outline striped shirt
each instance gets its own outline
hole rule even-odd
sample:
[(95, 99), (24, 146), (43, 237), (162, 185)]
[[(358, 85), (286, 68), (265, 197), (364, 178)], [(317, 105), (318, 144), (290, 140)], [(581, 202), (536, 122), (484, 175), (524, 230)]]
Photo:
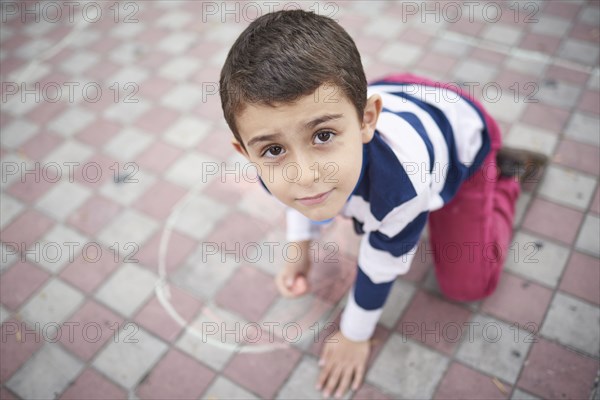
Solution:
[[(363, 163), (358, 183), (342, 210), (342, 215), (353, 220), (356, 232), (362, 234), (359, 251), (357, 275), (342, 316), (340, 329), (347, 338), (357, 341), (367, 340), (372, 336), (393, 283), (397, 276), (406, 273), (409, 269), (429, 213), (440, 208), (454, 197), (462, 183), (477, 170), (490, 150), (490, 142), (484, 117), (476, 105), (454, 92), (442, 87), (413, 84), (381, 82), (372, 83), (368, 88), (368, 96), (377, 93), (382, 97), (383, 106), (373, 139), (363, 146)], [(286, 212), (287, 220), (287, 240), (294, 241), (320, 238), (320, 226), (290, 207)]]

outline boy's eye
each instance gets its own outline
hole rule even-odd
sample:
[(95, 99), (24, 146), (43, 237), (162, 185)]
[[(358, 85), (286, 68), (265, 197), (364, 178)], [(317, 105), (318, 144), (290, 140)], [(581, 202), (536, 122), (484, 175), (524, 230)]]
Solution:
[(328, 131), (323, 131), (318, 133), (317, 133), (315, 137), (322, 143), (328, 142), (331, 138), (333, 134), (332, 132)]
[(271, 146), (273, 147), (269, 147), (265, 152), (265, 154), (272, 156), (276, 156), (280, 155), (282, 151), (282, 147), (280, 146)]

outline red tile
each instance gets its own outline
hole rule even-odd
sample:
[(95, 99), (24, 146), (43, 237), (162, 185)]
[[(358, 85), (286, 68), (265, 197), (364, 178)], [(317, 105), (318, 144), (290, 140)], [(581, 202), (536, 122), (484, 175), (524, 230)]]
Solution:
[(96, 400), (101, 398), (107, 400), (124, 400), (128, 398), (126, 391), (111, 382), (91, 367), (83, 372), (63, 393), (60, 398), (62, 400)]
[(0, 364), (0, 382), (6, 382), (43, 344), (44, 340), (41, 336), (40, 329), (36, 330), (25, 323), (12, 318), (2, 323), (1, 328), (2, 342), (0, 346), (0, 358), (2, 361)]
[(308, 278), (311, 293), (328, 303), (335, 304), (339, 301), (349, 292), (356, 277), (357, 269), (357, 265), (356, 260), (347, 257), (339, 253), (339, 248), (334, 247), (331, 242), (315, 242), (313, 249), (310, 250), (310, 259), (313, 264), (310, 272)]
[[(173, 230), (167, 245), (167, 249), (165, 257), (167, 275), (176, 270), (198, 245), (198, 242), (186, 235)], [(134, 256), (140, 263), (140, 264), (150, 268), (154, 271), (158, 271), (158, 258), (161, 238), (163, 231), (161, 230), (153, 235)]]
[[(513, 324), (516, 322), (520, 328), (528, 329), (534, 332), (538, 332), (541, 327), (541, 324), (552, 297), (552, 291), (541, 286), (505, 272), (504, 272), (501, 277), (495, 292), (490, 296), (484, 300), (481, 310)], [(527, 303), (527, 307), (522, 306)]]
[(202, 188), (204, 193), (210, 194), (211, 199), (230, 206), (234, 207), (238, 204), (245, 192), (244, 190), (247, 186), (241, 183), (237, 183), (232, 179), (223, 181), (220, 179), (214, 179), (207, 184), (206, 188)]
[(361, 55), (364, 54), (375, 56), (385, 43), (380, 39), (367, 36), (363, 36), (361, 35), (355, 39), (355, 43)]
[[(90, 299), (70, 317), (62, 324), (60, 340), (63, 346), (83, 360), (87, 361), (91, 360), (107, 341), (111, 340), (116, 332), (123, 327), (123, 319), (95, 301)], [(128, 327), (129, 331), (133, 331), (132, 327)]]
[(38, 289), (47, 281), (49, 274), (41, 269), (32, 265), (27, 262), (19, 261), (8, 270), (2, 274), (2, 279), (0, 279), (0, 300), (9, 310), (16, 310), (22, 304)]
[[(498, 385), (494, 383), (493, 378), (476, 371), (457, 362), (453, 362), (448, 369), (437, 390), (433, 398), (436, 399), (472, 399), (476, 400), (483, 399), (507, 399), (512, 387), (508, 384), (497, 379)], [(503, 392), (499, 387), (505, 388)]]
[(595, 195), (591, 205), (590, 206), (590, 211), (596, 214), (600, 214), (600, 187), (599, 185), (596, 189), (596, 195)]
[(262, 353), (239, 353), (234, 356), (224, 370), (223, 374), (236, 383), (255, 393), (264, 398), (274, 398), (275, 395), (294, 369), (302, 357), (302, 353), (293, 347), (287, 349), (270, 351)]
[[(235, 247), (237, 243), (242, 250), (248, 244), (256, 243), (260, 246), (259, 240), (269, 233), (270, 226), (268, 222), (257, 218), (252, 217), (240, 212), (236, 212), (230, 214), (220, 221), (215, 230), (212, 231), (206, 239), (206, 242), (211, 242), (216, 243), (220, 248), (222, 243), (230, 248)], [(285, 244), (281, 243), (280, 248)]]
[(543, 128), (547, 130), (551, 133), (560, 134), (562, 131), (570, 115), (569, 111), (540, 103), (529, 103), (526, 108), (521, 119), (523, 122)]
[(158, 106), (149, 110), (140, 116), (135, 122), (135, 126), (150, 134), (161, 135), (180, 117), (180, 113), (166, 107)]
[(160, 220), (164, 220), (173, 212), (173, 208), (177, 203), (187, 192), (187, 190), (179, 186), (164, 180), (158, 180), (135, 202), (135, 208), (142, 211), (155, 218)]
[(220, 306), (230, 310), (240, 315), (250, 322), (257, 322), (264, 315), (278, 295), (278, 291), (272, 276), (249, 266), (242, 265), (238, 268), (233, 276), (224, 284), (215, 297), (215, 302)]
[(1, 387), (0, 390), (0, 399), (5, 400), (16, 400), (17, 398), (13, 395), (6, 389), (3, 387)]
[(204, 392), (216, 375), (215, 372), (186, 355), (175, 349), (171, 349), (165, 356), (153, 369), (145, 380), (138, 387), (136, 392), (141, 399), (197, 399)]
[[(87, 109), (93, 112), (97, 115), (101, 115), (108, 107), (115, 104), (114, 91), (108, 88), (103, 89), (103, 95), (94, 101), (95, 102), (89, 101), (82, 101), (81, 104)], [(110, 82), (109, 85), (113, 85), (113, 82)]]
[(102, 146), (116, 135), (123, 128), (120, 124), (101, 118), (99, 118), (95, 123), (91, 124), (82, 130), (76, 137), (83, 142), (98, 148)]
[(99, 189), (104, 183), (115, 179), (115, 175), (123, 171), (124, 166), (124, 162), (119, 162), (114, 158), (107, 156), (97, 151), (93, 156), (86, 161), (75, 167), (74, 173), (75, 181), (84, 185), (92, 189)]
[(522, 227), (537, 234), (569, 244), (573, 242), (576, 236), (583, 217), (582, 213), (556, 204), (542, 199), (536, 198), (533, 202), (528, 211), (522, 224)]
[(47, 133), (45, 131), (38, 134), (34, 137), (30, 139), (20, 147), (21, 151), (30, 158), (34, 160), (41, 160), (56, 147), (64, 141), (56, 135)]
[(579, 103), (578, 108), (579, 109), (585, 112), (588, 112), (596, 115), (600, 114), (600, 92), (597, 90), (586, 90), (583, 94)]
[(572, 24), (572, 28), (570, 34), (569, 32), (569, 37), (572, 38), (590, 42), (597, 45), (600, 40), (600, 33), (597, 25), (593, 25), (587, 24), (580, 22)]
[(234, 149), (231, 143), (233, 136), (231, 132), (220, 129), (218, 129), (214, 132), (212, 132), (203, 139), (198, 146), (197, 149), (202, 152), (213, 156), (219, 160), (225, 160), (234, 154)]
[(81, 255), (63, 269), (60, 274), (61, 278), (79, 288), (86, 293), (92, 293), (120, 263), (120, 261), (115, 261), (115, 251), (99, 245), (97, 243), (92, 242), (81, 249)]
[[(52, 99), (55, 94), (49, 90), (50, 88), (56, 85), (47, 86), (47, 92), (44, 92), (44, 97), (41, 99), (46, 99), (46, 100), (41, 102), (38, 106), (28, 112), (25, 116), (27, 119), (41, 125), (48, 123), (53, 117), (57, 116), (60, 112), (65, 111), (66, 107), (65, 103), (60, 101), (55, 102), (47, 101), (48, 99)], [(52, 79), (50, 74), (43, 80), (48, 80)], [(40, 82), (40, 85), (43, 89), (44, 84)], [(64, 93), (66, 99), (66, 93)]]
[(560, 284), (559, 289), (577, 296), (597, 305), (600, 305), (600, 287), (597, 282), (600, 282), (600, 259), (580, 253), (574, 251), (571, 256), (569, 263), (564, 273)]
[(397, 327), (397, 331), (407, 337), (421, 342), (433, 348), (446, 354), (451, 355), (460, 340), (463, 324), (470, 318), (471, 312), (464, 308), (440, 299), (420, 289), (413, 298), (409, 306), (405, 311)]
[(543, 12), (544, 14), (548, 14), (559, 17), (567, 19), (572, 19), (577, 16), (581, 5), (575, 2), (559, 1), (550, 1), (544, 3)]
[(550, 79), (561, 80), (572, 83), (582, 85), (586, 83), (589, 78), (589, 74), (585, 72), (579, 71), (574, 70), (570, 68), (563, 67), (556, 65), (550, 65), (546, 71), (545, 78)]
[[(86, 71), (86, 77), (90, 77), (95, 81), (101, 81), (116, 73), (120, 68), (120, 66), (106, 59), (101, 60), (103, 61), (97, 63)], [(114, 96), (114, 92), (109, 88), (112, 83), (106, 84), (106, 89), (101, 86), (103, 90), (102, 96)]]
[(173, 81), (160, 77), (154, 77), (150, 80), (146, 81), (140, 86), (139, 95), (146, 98), (153, 99), (157, 99), (159, 98), (172, 89), (176, 85)]
[(510, 70), (502, 70), (497, 76), (494, 81), (499, 84), (504, 95), (509, 97), (516, 101), (530, 102), (535, 100), (535, 93), (538, 86), (537, 81), (539, 79), (534, 76)]
[(436, 53), (432, 51), (426, 53), (422, 59), (418, 62), (418, 67), (426, 69), (432, 71), (442, 73), (446, 73), (452, 69), (455, 65), (457, 61), (456, 58), (443, 54)]
[(54, 221), (37, 211), (30, 209), (28, 209), (16, 217), (2, 232), (2, 242), (7, 243), (12, 242), (23, 248), (27, 248), (46, 233), (54, 225)]
[(600, 149), (596, 146), (592, 146), (578, 142), (565, 139), (560, 141), (560, 143), (554, 156), (553, 161), (571, 168), (579, 170), (593, 175), (597, 175), (600, 168)]
[[(99, 40), (91, 44), (88, 49), (96, 54), (105, 54), (122, 43), (121, 39), (114, 38), (107, 35), (103, 35), (102, 40)], [(103, 64), (107, 57), (105, 57), (102, 63), (98, 64)]]
[(478, 59), (478, 60), (493, 64), (502, 64), (506, 58), (506, 55), (502, 53), (486, 49), (480, 48), (476, 48), (471, 52), (470, 57), (473, 58)]
[[(223, 113), (221, 105), (220, 98), (218, 92), (212, 92), (211, 86), (209, 86), (204, 93), (200, 103), (194, 109), (195, 114), (207, 120), (215, 122), (219, 122), (223, 117)], [(208, 85), (213, 85), (213, 83), (209, 81)]]
[(365, 68), (365, 72), (367, 77), (367, 81), (370, 82), (378, 80), (383, 78), (391, 74), (398, 73), (399, 67), (391, 65), (380, 62), (376, 62), (378, 63), (373, 63)]
[(178, 159), (183, 152), (182, 150), (158, 140), (157, 140), (136, 158), (136, 162), (143, 168), (161, 175), (172, 163)]
[[(164, 339), (165, 341), (170, 342), (174, 341), (183, 328), (168, 314), (163, 306), (155, 295), (146, 304), (135, 317), (135, 321), (153, 333)], [(190, 295), (185, 291), (173, 285), (169, 285), (164, 291), (170, 290), (171, 297), (169, 300), (170, 304), (177, 313), (182, 318), (189, 323), (202, 307), (202, 303)]]
[(61, 175), (68, 173), (57, 164), (53, 166), (45, 163), (36, 163), (31, 172), (27, 171), (27, 175), (22, 175), (26, 172), (21, 170), (21, 178), (17, 180), (7, 189), (7, 193), (29, 204), (33, 203), (60, 181)]
[(72, 226), (84, 233), (90, 236), (94, 236), (120, 212), (121, 206), (114, 202), (100, 195), (96, 195), (91, 197), (80, 207), (69, 216), (67, 222)]
[(539, 337), (538, 342), (534, 344), (526, 361), (517, 386), (531, 393), (543, 398), (556, 399), (566, 398), (575, 399), (587, 399), (591, 391), (598, 368), (598, 361), (578, 354), (552, 342)]
[(409, 29), (403, 31), (400, 36), (400, 40), (404, 43), (409, 43), (417, 45), (424, 47), (429, 43), (430, 43), (433, 38), (431, 34), (426, 31), (417, 28)]
[(561, 38), (556, 37), (547, 35), (530, 32), (523, 37), (520, 46), (521, 48), (538, 52), (543, 53), (549, 55), (553, 55), (557, 51), (559, 46), (561, 42)]
[(450, 20), (447, 28), (448, 30), (464, 34), (471, 36), (478, 36), (485, 25), (483, 22), (472, 20), (471, 22), (467, 16), (463, 16), (465, 17), (458, 19), (455, 23), (454, 20)]

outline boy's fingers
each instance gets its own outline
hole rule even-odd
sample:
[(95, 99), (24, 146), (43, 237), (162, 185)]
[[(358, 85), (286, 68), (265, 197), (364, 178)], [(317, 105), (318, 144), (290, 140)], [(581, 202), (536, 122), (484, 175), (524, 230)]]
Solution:
[(357, 391), (360, 386), (364, 375), (365, 367), (361, 365), (356, 368), (356, 369), (352, 386), (352, 390)]
[(319, 375), (316, 387), (317, 390), (320, 390), (324, 385), (333, 366), (332, 363), (326, 361), (324, 366)]
[(336, 398), (341, 398), (347, 390), (349, 388), (352, 377), (353, 369), (351, 368), (347, 368), (342, 372), (341, 381), (335, 395)]
[(323, 393), (325, 397), (329, 397), (334, 391), (340, 379), (342, 371), (342, 367), (338, 364), (336, 364), (333, 368), (331, 373), (328, 378), (326, 386)]

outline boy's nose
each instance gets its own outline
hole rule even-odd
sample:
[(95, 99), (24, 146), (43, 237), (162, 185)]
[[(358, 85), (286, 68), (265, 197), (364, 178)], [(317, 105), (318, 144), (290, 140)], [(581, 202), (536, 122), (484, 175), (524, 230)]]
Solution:
[[(298, 159), (296, 162), (298, 176), (293, 180), (298, 184), (305, 187), (309, 187), (315, 183), (319, 182), (321, 174), (320, 167), (317, 162), (311, 159), (308, 158), (304, 159)], [(288, 169), (292, 170), (293, 168)]]

